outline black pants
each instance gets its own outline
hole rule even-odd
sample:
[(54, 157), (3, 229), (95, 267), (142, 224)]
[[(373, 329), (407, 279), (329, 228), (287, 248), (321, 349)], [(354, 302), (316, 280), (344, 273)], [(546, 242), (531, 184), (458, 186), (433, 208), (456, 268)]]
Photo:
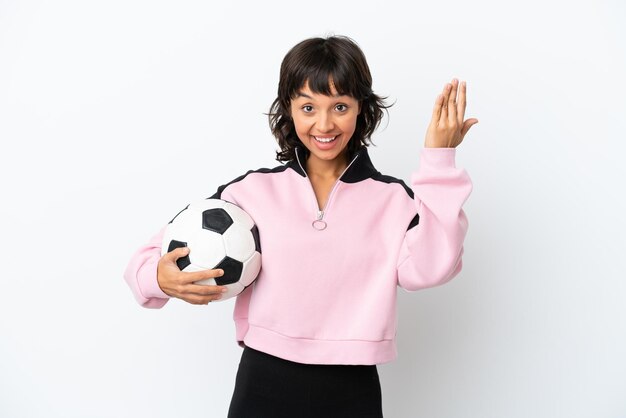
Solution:
[(243, 351), (236, 378), (235, 387), (227, 418), (382, 418), (382, 397), (380, 383), (376, 365), (315, 365), (298, 363), (279, 358), (246, 346)]

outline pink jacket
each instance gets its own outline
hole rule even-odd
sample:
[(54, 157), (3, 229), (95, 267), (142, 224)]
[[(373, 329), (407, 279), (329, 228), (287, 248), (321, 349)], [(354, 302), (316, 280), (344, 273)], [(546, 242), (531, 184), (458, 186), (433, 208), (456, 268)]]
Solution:
[[(303, 167), (306, 150), (300, 146), (295, 160), (271, 169), (251, 170), (219, 188), (211, 198), (220, 198), (240, 206), (254, 219), (259, 231), (263, 265), (256, 281), (235, 298), (234, 315), (237, 342), (288, 360), (312, 364), (378, 364), (392, 361), (397, 357), (396, 338), (396, 294), (398, 286), (410, 291), (441, 285), (456, 276), (462, 269), (463, 244), (469, 223), (462, 207), (472, 191), (472, 184), (466, 170), (455, 167), (455, 148), (421, 148), (419, 168), (411, 174), (411, 188), (401, 180), (379, 173), (373, 165), (366, 147), (360, 148), (351, 158), (351, 162), (335, 184), (323, 210), (319, 210), (312, 186)], [(157, 286), (156, 269), (160, 254), (163, 228), (148, 243), (137, 250), (127, 266), (124, 277), (139, 304), (147, 308), (162, 308), (170, 298)], [(321, 231), (312, 225), (315, 220), (325, 222), (327, 226)]]

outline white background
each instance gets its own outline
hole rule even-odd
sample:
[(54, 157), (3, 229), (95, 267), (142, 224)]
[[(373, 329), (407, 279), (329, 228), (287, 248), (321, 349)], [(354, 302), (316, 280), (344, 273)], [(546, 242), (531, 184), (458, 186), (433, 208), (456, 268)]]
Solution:
[(241, 350), (234, 342), (233, 299), (200, 307), (172, 299), (162, 310), (141, 309), (121, 276), (132, 253), (191, 200), (211, 196), (218, 187), (250, 169), (277, 167), (276, 146), (264, 114), (275, 97), (280, 61), (291, 46), (308, 37), (341, 34), (355, 38), (367, 56), (374, 80), (374, 91), (396, 103), (375, 135), (370, 154), (379, 171), (407, 180), (417, 164), (435, 97), (453, 76), (468, 81), (467, 117), (479, 118), (457, 150), (457, 166), (467, 168), (475, 188), (464, 208), (469, 220), (462, 273), (447, 285), (414, 293), (399, 290), (399, 359), (380, 366), (385, 417), (472, 418), (626, 418), (626, 288), (624, 265), (626, 247), (624, 141), (625, 5), (618, 1), (473, 1), (419, 2), (344, 1), (219, 3), (196, 1), (0, 1), (0, 173), (1, 188), (0, 417), (226, 417)]

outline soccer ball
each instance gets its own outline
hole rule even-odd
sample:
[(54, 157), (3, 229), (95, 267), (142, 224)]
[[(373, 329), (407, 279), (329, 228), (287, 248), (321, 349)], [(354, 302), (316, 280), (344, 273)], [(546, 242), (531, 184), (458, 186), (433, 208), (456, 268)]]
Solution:
[(220, 277), (204, 279), (193, 283), (203, 285), (218, 285), (227, 287), (228, 291), (223, 293), (220, 300), (225, 300), (239, 294), (257, 278), (261, 267), (261, 250), (258, 229), (250, 215), (237, 205), (221, 199), (209, 198), (190, 204), (175, 216), (166, 227), (162, 243), (161, 256), (179, 247), (189, 247), (189, 254), (176, 260), (179, 270), (186, 272), (193, 272), (210, 269), (224, 269), (224, 274)]

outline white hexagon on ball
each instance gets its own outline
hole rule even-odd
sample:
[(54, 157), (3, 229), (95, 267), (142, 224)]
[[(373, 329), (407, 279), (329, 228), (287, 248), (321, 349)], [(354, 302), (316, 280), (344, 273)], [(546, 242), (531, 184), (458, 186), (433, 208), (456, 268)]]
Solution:
[(222, 236), (226, 253), (231, 257), (242, 262), (253, 256), (255, 250), (255, 244), (254, 239), (241, 239), (242, 236), (248, 235), (252, 236), (251, 229), (235, 223), (230, 226)]

